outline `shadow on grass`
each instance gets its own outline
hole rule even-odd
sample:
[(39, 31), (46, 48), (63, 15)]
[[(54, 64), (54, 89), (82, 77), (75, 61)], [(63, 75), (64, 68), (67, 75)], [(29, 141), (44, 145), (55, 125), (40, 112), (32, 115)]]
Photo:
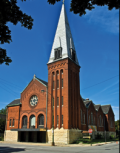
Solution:
[(5, 153), (18, 152), (24, 151), (26, 150), (22, 148), (18, 148), (6, 147), (0, 147), (0, 153)]

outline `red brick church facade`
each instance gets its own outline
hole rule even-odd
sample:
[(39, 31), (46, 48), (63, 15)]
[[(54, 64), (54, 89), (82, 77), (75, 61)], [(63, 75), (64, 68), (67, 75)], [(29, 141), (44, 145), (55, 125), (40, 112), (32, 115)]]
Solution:
[[(92, 127), (94, 135), (98, 132), (104, 135), (104, 131), (107, 131), (109, 136), (111, 133), (115, 133), (114, 113), (110, 105), (105, 105), (103, 106), (99, 105), (95, 105), (91, 100), (87, 99), (83, 99), (80, 94), (80, 82), (79, 77), (80, 67), (78, 62), (76, 53), (70, 30), (66, 13), (65, 12), (64, 4), (63, 4), (59, 21), (49, 61), (47, 64), (48, 66), (48, 83), (34, 76), (30, 83), (28, 85), (23, 91), (20, 98), (15, 100), (8, 105), (7, 108), (5, 139), (7, 141), (22, 141), (45, 142), (51, 142), (52, 138), (52, 103), (53, 101), (54, 112), (54, 116), (55, 142), (62, 143), (72, 143), (76, 139), (82, 135), (82, 131), (89, 131), (87, 130)], [(59, 32), (59, 26), (67, 34), (61, 36), (61, 32)], [(65, 40), (67, 45), (65, 47)], [(61, 23), (63, 24), (61, 27)]]

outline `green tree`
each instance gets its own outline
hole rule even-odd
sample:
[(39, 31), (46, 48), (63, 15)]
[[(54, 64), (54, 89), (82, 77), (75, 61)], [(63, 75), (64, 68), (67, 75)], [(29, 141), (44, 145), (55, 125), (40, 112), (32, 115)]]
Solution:
[[(11, 32), (9, 28), (6, 24), (9, 22), (13, 23), (15, 25), (19, 22), (22, 24), (20, 25), (26, 27), (24, 28), (32, 29), (33, 24), (33, 20), (31, 16), (29, 16), (22, 12), (18, 6), (17, 5), (17, 0), (0, 0), (0, 44), (9, 43), (12, 41), (11, 36)], [(81, 16), (86, 14), (86, 9), (91, 10), (95, 8), (94, 5), (102, 6), (107, 5), (109, 10), (111, 10), (114, 8), (118, 9), (119, 7), (120, 9), (120, 1), (118, 0), (71, 0), (70, 9), (70, 11), (74, 13), (74, 14), (78, 14)], [(4, 63), (7, 65), (13, 61), (7, 55), (6, 50), (0, 47), (0, 64)], [(53, 5), (57, 2), (62, 0), (48, 0), (48, 3)], [(23, 1), (27, 1), (25, 0), (20, 0)]]
[[(9, 43), (12, 41), (11, 36), (11, 31), (10, 31), (8, 26), (6, 24), (9, 22), (13, 23), (15, 25), (19, 22), (22, 24), (20, 25), (26, 27), (24, 28), (32, 29), (33, 24), (33, 20), (31, 16), (29, 16), (22, 12), (18, 6), (17, 5), (17, 0), (0, 0), (0, 44)], [(0, 64), (5, 63), (7, 65), (13, 61), (7, 56), (6, 50), (0, 47)], [(20, 0), (23, 1), (27, 1), (25, 0)]]
[(4, 133), (5, 129), (6, 120), (4, 120), (0, 118), (0, 133)]
[[(81, 17), (84, 13), (85, 16), (86, 12), (86, 8), (87, 10), (91, 10), (95, 8), (94, 5), (101, 6), (107, 5), (108, 6), (108, 10), (112, 10), (113, 8), (118, 9), (120, 8), (120, 1), (118, 0), (71, 0), (70, 9), (70, 11), (74, 13), (75, 14), (79, 14)], [(62, 0), (48, 0), (49, 4), (53, 4), (53, 5), (57, 2)]]
[(115, 125), (116, 135), (119, 135), (120, 133), (120, 120), (116, 120), (118, 121), (115, 121)]
[(3, 108), (0, 110), (0, 114), (5, 114), (6, 116), (6, 108), (7, 107)]

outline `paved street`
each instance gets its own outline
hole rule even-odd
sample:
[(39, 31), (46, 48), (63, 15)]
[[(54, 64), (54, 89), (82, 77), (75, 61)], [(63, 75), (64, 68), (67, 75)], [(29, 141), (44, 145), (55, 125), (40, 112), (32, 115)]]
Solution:
[(74, 145), (64, 146), (50, 146), (34, 145), (18, 144), (14, 144), (0, 143), (0, 153), (113, 153), (113, 152), (115, 153), (119, 153), (119, 144), (113, 143), (103, 145), (99, 146), (79, 146), (75, 145), (74, 147)]

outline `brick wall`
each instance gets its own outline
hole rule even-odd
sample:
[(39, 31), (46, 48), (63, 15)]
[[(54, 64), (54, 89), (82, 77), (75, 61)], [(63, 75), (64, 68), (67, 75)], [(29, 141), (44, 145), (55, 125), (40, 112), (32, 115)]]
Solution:
[[(104, 114), (101, 108), (101, 106), (100, 106), (96, 114), (98, 115), (96, 116), (97, 118), (96, 122), (97, 126), (97, 131), (104, 131)], [(100, 115), (101, 117), (101, 125), (100, 122)]]

